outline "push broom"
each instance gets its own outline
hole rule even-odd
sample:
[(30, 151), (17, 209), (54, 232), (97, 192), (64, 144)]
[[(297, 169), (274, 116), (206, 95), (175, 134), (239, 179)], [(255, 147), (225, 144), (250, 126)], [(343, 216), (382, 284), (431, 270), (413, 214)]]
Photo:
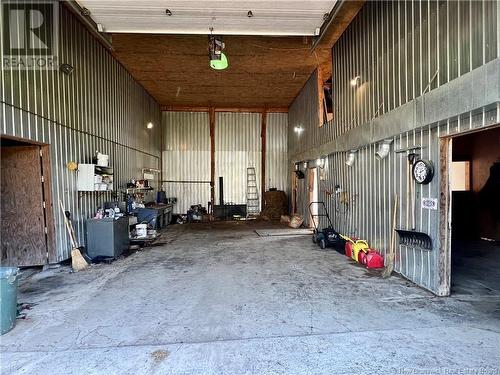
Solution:
[(62, 212), (66, 228), (71, 241), (72, 249), (71, 254), (73, 271), (78, 272), (86, 269), (89, 265), (82, 255), (79, 249), (74, 231), (71, 223), (66, 214), (66, 212), (62, 203), (59, 199), (59, 204)]

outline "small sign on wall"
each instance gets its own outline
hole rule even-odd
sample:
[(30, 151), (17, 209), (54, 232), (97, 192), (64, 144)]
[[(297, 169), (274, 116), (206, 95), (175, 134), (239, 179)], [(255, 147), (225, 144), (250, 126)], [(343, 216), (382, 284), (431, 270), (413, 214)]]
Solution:
[(435, 198), (422, 198), (421, 205), (421, 206), (423, 209), (436, 210), (438, 209), (438, 200)]

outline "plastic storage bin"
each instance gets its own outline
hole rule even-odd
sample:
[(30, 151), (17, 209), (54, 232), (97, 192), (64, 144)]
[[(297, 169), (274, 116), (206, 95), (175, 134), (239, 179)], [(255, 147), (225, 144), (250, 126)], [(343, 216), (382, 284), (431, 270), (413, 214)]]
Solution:
[(10, 331), (14, 327), (17, 314), (17, 297), (18, 275), (18, 268), (14, 267), (0, 267), (0, 330), (2, 335)]

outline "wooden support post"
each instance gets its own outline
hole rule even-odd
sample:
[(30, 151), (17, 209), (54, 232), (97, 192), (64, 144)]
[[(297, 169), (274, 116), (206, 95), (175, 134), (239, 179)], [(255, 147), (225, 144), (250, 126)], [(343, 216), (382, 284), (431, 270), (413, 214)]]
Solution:
[(215, 120), (215, 112), (214, 108), (210, 108), (209, 111), (210, 133), (210, 188), (211, 210), (211, 214), (212, 220), (214, 217), (213, 212), (214, 214), (215, 194)]
[(450, 295), (451, 289), (451, 225), (451, 195), (450, 182), (449, 178), (452, 159), (452, 138), (444, 138), (440, 140), (439, 182), (440, 186), (439, 215), (439, 220), (440, 246), (438, 250), (437, 270), (438, 272), (438, 284), (436, 294), (440, 296), (446, 296)]
[(323, 73), (321, 67), (317, 67), (317, 79), (318, 101), (318, 116), (319, 122), (318, 126), (321, 127), (324, 125), (324, 100), (323, 77)]
[(266, 190), (266, 150), (267, 128), (267, 110), (263, 110), (261, 117), (261, 198), (261, 211), (265, 210), (264, 209), (265, 203), (264, 198), (264, 194)]

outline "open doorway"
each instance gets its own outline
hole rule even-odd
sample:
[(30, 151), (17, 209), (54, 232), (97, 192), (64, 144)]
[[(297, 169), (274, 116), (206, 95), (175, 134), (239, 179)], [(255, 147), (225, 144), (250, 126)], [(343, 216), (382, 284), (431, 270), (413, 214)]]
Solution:
[(452, 158), (450, 166), (451, 214), (451, 293), (470, 294), (500, 294), (500, 136), (500, 126), (495, 128), (455, 137), (452, 140)]
[[(318, 202), (318, 172), (317, 168), (313, 168), (308, 170), (308, 183), (309, 199), (309, 203), (314, 202)], [(310, 205), (310, 211), (311, 209), (310, 216), (318, 215), (318, 205)], [(312, 217), (309, 217), (309, 227), (314, 229), (314, 223)]]
[(23, 139), (6, 137), (2, 136), (0, 145), (1, 181), (1, 197), (0, 202), (1, 224), (1, 237), (0, 256), (1, 264), (20, 267), (27, 266), (34, 266), (46, 264), (54, 259), (54, 231), (51, 196), (50, 191), (50, 166), (48, 145), (33, 143)]

